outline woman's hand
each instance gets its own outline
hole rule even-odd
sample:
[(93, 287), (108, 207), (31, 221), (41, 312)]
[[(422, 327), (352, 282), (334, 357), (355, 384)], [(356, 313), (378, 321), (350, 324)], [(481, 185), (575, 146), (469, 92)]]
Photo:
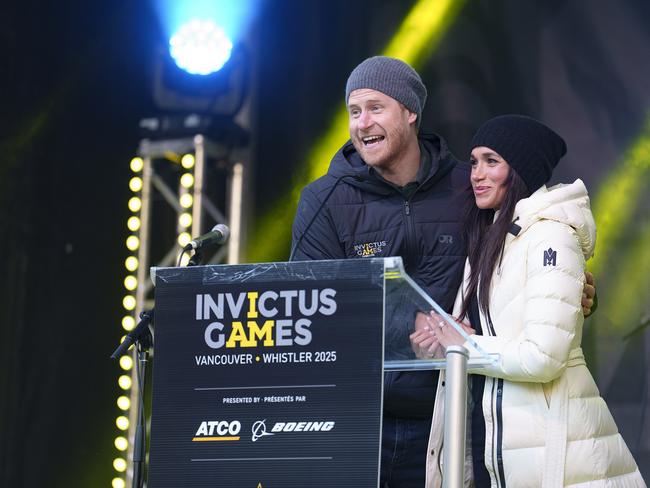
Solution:
[[(462, 346), (465, 342), (465, 338), (450, 325), (439, 315), (432, 311), (429, 316), (429, 323), (432, 328), (433, 333), (441, 346), (445, 348), (455, 345)], [(475, 333), (474, 329), (469, 324), (458, 321), (457, 323), (461, 326), (466, 334), (471, 335)]]
[(415, 331), (409, 336), (413, 350), (419, 359), (430, 359), (436, 357), (441, 357), (440, 352), (440, 345), (437, 338), (433, 333), (429, 315), (419, 311), (416, 315), (415, 324)]

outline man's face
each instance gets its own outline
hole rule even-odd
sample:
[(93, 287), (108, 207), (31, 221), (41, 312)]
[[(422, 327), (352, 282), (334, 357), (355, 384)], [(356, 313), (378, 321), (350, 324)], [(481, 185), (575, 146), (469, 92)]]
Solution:
[(378, 91), (370, 89), (358, 89), (351, 92), (348, 101), (349, 125), (350, 136), (354, 146), (365, 162), (379, 171), (390, 168), (400, 162), (400, 154), (408, 144), (411, 137), (417, 139), (417, 132), (415, 128), (417, 114), (411, 112), (394, 99)]

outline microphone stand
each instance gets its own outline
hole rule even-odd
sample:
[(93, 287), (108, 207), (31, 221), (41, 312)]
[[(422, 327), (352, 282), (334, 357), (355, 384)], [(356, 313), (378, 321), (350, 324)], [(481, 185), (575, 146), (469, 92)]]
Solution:
[[(138, 380), (138, 406), (137, 423), (135, 433), (133, 455), (133, 469), (132, 488), (143, 488), (145, 476), (146, 444), (146, 434), (144, 404), (146, 371), (150, 349), (153, 345), (153, 338), (149, 327), (153, 320), (155, 308), (141, 312), (139, 323), (126, 337), (111, 355), (111, 359), (117, 359), (128, 350), (128, 348), (134, 343), (137, 351), (136, 371)], [(203, 254), (198, 248), (191, 257), (187, 265), (188, 267), (202, 264)], [(186, 248), (183, 252), (187, 252)]]
[(125, 339), (116, 349), (111, 356), (112, 359), (118, 359), (134, 342), (137, 352), (136, 370), (138, 385), (138, 393), (137, 397), (138, 405), (137, 423), (135, 433), (133, 456), (133, 469), (132, 488), (142, 488), (144, 485), (144, 469), (146, 454), (146, 438), (144, 404), (145, 381), (146, 377), (146, 369), (149, 353), (149, 349), (153, 344), (153, 340), (149, 326), (153, 319), (154, 315), (154, 309), (141, 312), (140, 316), (140, 320), (136, 327), (127, 335)]
[[(147, 326), (147, 332), (143, 334), (136, 343), (137, 355), (138, 397), (138, 419), (135, 433), (133, 457), (133, 473), (132, 488), (140, 488), (144, 486), (144, 480), (146, 453), (146, 434), (144, 404), (144, 398), (146, 374), (146, 368), (148, 360), (149, 348), (153, 346), (153, 342), (151, 333)], [(153, 308), (150, 315), (153, 316)]]

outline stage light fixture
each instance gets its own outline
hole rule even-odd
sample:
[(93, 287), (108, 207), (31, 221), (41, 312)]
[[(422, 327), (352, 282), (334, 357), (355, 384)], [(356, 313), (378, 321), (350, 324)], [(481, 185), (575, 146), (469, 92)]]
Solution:
[(112, 488), (125, 488), (126, 486), (126, 482), (121, 478), (114, 478), (112, 481)]
[(188, 213), (182, 213), (179, 217), (179, 225), (184, 228), (189, 228), (192, 224), (192, 215)]
[(116, 418), (116, 425), (120, 430), (124, 431), (128, 430), (129, 424), (129, 419), (125, 416), (120, 416)]
[(189, 233), (187, 232), (183, 232), (179, 234), (178, 239), (178, 243), (181, 247), (185, 247), (191, 241), (191, 237)]
[(131, 275), (127, 275), (124, 280), (124, 285), (127, 290), (132, 291), (136, 289), (137, 287), (137, 279), (135, 276)]
[(215, 22), (211, 20), (194, 19), (181, 26), (179, 30), (170, 38), (169, 45), (170, 53), (177, 66), (191, 74), (198, 75), (207, 75), (219, 71), (230, 58), (233, 46), (231, 41), (221, 27), (217, 26)]
[(128, 271), (132, 272), (138, 269), (139, 264), (138, 259), (134, 256), (130, 256), (126, 258), (125, 262), (125, 266)]
[(125, 411), (129, 410), (131, 403), (130, 398), (124, 395), (123, 395), (119, 397), (118, 396), (117, 403), (116, 401), (118, 407), (121, 410)]
[(120, 358), (119, 362), (122, 369), (127, 371), (132, 369), (133, 365), (133, 360), (131, 356), (129, 355), (125, 355)]
[(190, 169), (194, 167), (195, 163), (195, 158), (193, 154), (185, 154), (181, 159), (181, 164), (184, 169)]
[(127, 466), (126, 461), (125, 459), (121, 458), (115, 458), (113, 462), (113, 466), (115, 470), (119, 472), (123, 472), (126, 471)]
[(188, 188), (192, 187), (194, 183), (194, 178), (192, 174), (190, 173), (186, 173), (181, 176), (180, 182), (183, 187)]
[(187, 193), (180, 196), (179, 202), (182, 207), (187, 209), (188, 208), (192, 207), (193, 203), (193, 197), (191, 194)]
[(133, 172), (137, 173), (143, 170), (144, 162), (142, 158), (138, 157), (134, 157), (131, 161), (130, 163), (130, 167)]
[(131, 251), (135, 251), (138, 249), (139, 245), (140, 242), (138, 237), (134, 235), (132, 235), (127, 238), (126, 243), (127, 248)]
[(115, 438), (114, 444), (116, 448), (120, 451), (125, 451), (128, 447), (128, 441), (125, 437), (121, 436), (119, 436)]
[(130, 311), (134, 309), (135, 309), (136, 303), (135, 297), (131, 295), (128, 295), (123, 298), (123, 305), (125, 309)]
[(142, 203), (140, 198), (135, 196), (130, 198), (128, 202), (128, 206), (129, 210), (135, 213), (136, 212), (140, 211)]
[(135, 320), (132, 315), (128, 315), (123, 317), (122, 322), (122, 326), (124, 330), (129, 331), (133, 330), (135, 326)]
[(127, 375), (121, 375), (118, 380), (118, 385), (119, 385), (121, 389), (126, 390), (130, 389), (132, 384), (131, 376)]
[(134, 232), (138, 230), (139, 230), (141, 224), (140, 219), (136, 216), (130, 216), (127, 222), (127, 225), (128, 229)]
[(131, 178), (129, 182), (129, 187), (132, 192), (139, 192), (142, 188), (143, 182), (142, 178), (136, 176), (132, 178)]

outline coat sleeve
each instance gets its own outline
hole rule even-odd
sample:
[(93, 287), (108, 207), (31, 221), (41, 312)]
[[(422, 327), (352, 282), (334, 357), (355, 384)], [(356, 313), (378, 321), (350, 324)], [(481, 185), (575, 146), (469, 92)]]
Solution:
[[(523, 292), (523, 324), (494, 324), (496, 330), (503, 330), (509, 327), (517, 327), (522, 331), (514, 338), (495, 336), (471, 336), (488, 353), (498, 353), (500, 358), (497, 364), (483, 369), (483, 374), (515, 381), (534, 382), (548, 382), (558, 377), (565, 369), (576, 330), (583, 320), (581, 301), (584, 279), (584, 259), (576, 235), (571, 227), (555, 222), (544, 221), (536, 224), (535, 233), (527, 249), (525, 267), (520, 268), (526, 273), (526, 282)], [(492, 293), (500, 293), (495, 289)]]
[(340, 241), (336, 228), (331, 218), (327, 205), (321, 206), (321, 201), (308, 185), (302, 191), (292, 229), (292, 250), (297, 246), (293, 260), (298, 261), (333, 259), (341, 259), (346, 258), (343, 245)]

